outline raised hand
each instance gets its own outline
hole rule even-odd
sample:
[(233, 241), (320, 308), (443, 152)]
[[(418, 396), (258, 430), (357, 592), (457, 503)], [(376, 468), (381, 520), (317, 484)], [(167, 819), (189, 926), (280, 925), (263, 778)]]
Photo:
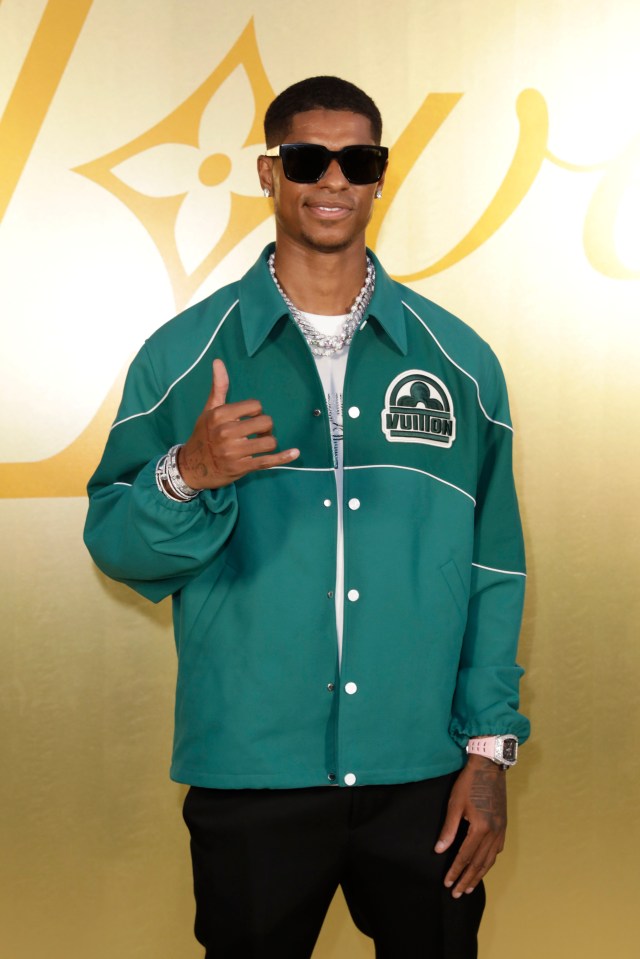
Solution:
[(216, 359), (213, 363), (213, 378), (211, 390), (203, 411), (196, 422), (192, 435), (178, 452), (178, 466), (184, 482), (195, 489), (213, 489), (225, 486), (251, 472), (289, 463), (300, 455), (297, 448), (274, 453), (278, 443), (272, 433), (273, 425), (271, 417), (263, 413), (261, 402), (251, 399), (230, 403), (225, 402), (229, 386), (229, 376), (222, 360)]

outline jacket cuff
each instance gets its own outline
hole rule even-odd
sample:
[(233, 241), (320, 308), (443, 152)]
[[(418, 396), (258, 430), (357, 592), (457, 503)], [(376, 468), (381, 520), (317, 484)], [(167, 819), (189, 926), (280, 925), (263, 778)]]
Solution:
[(518, 712), (518, 682), (524, 671), (521, 667), (515, 665), (511, 667), (487, 667), (463, 668), (459, 674), (449, 732), (454, 741), (463, 749), (468, 741), (472, 737), (514, 734), (522, 744), (530, 735), (530, 725), (528, 719)]

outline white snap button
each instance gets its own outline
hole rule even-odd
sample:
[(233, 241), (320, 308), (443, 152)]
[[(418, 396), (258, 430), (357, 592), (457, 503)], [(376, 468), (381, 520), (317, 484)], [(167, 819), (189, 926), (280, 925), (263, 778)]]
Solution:
[(328, 508), (331, 507), (332, 503), (332, 501), (328, 498), (324, 500), (324, 506)]
[(357, 406), (350, 406), (347, 412), (348, 412), (352, 420), (357, 420), (360, 415), (360, 411)]
[(348, 502), (348, 505), (351, 510), (355, 510), (359, 509), (361, 504), (359, 499), (354, 497), (355, 498), (351, 498)]
[(344, 781), (347, 786), (353, 786), (356, 782), (357, 776), (353, 773), (347, 773), (344, 777)]
[(353, 589), (349, 590), (347, 595), (349, 600), (353, 602), (354, 602), (358, 600), (360, 596), (359, 591), (356, 589)]
[(345, 692), (350, 695), (356, 694), (358, 688), (356, 682), (348, 682), (345, 686)]

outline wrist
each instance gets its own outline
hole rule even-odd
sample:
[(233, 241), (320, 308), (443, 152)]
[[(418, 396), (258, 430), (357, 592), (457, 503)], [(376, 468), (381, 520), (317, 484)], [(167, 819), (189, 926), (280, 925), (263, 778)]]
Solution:
[(473, 769), (480, 769), (491, 770), (499, 773), (503, 771), (505, 767), (496, 763), (492, 760), (486, 757), (474, 754), (467, 754), (466, 767)]
[(202, 491), (198, 484), (197, 477), (189, 468), (185, 451), (185, 445), (180, 445), (176, 452), (176, 466), (183, 482), (192, 489)]
[(474, 756), (485, 759), (505, 769), (516, 764), (518, 753), (518, 738), (512, 734), (471, 737), (466, 745), (466, 751), (469, 757)]
[(191, 487), (184, 479), (179, 469), (177, 459), (181, 446), (175, 445), (159, 460), (156, 469), (156, 483), (159, 491), (172, 500), (182, 502), (189, 502), (198, 496), (201, 490)]

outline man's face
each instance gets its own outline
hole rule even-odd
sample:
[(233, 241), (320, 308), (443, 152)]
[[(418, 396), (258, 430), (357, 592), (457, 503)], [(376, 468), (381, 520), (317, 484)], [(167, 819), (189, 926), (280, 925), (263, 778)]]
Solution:
[[(277, 241), (283, 243), (290, 242), (320, 252), (337, 252), (357, 243), (364, 245), (364, 232), (372, 214), (375, 193), (382, 185), (384, 177), (377, 183), (362, 185), (350, 184), (344, 176), (337, 161), (333, 158), (324, 176), (317, 183), (303, 184), (292, 182), (284, 176), (281, 159), (260, 157), (258, 164), (261, 186), (269, 188), (274, 201)], [(365, 116), (347, 111), (317, 109), (295, 115), (289, 132), (283, 143), (319, 143), (333, 151), (349, 145), (374, 144), (370, 122)]]

